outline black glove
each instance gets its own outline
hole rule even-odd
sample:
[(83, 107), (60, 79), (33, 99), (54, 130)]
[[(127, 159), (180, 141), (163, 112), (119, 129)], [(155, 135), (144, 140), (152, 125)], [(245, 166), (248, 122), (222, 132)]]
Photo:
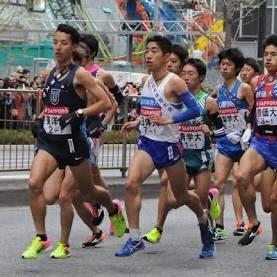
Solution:
[(43, 124), (43, 119), (41, 118), (36, 118), (34, 122), (32, 122), (31, 127), (31, 131), (35, 139), (36, 138), (37, 138), (39, 130), (42, 128)]
[(105, 129), (101, 127), (97, 127), (99, 128), (93, 130), (88, 133), (88, 132), (87, 130), (87, 135), (93, 138), (99, 138), (101, 135), (105, 130)]
[(61, 129), (63, 129), (69, 124), (70, 124), (75, 121), (79, 119), (80, 118), (80, 114), (79, 116), (76, 110), (75, 112), (74, 112), (67, 114), (64, 115), (59, 118), (58, 120), (61, 127)]
[(99, 138), (104, 131), (105, 131), (105, 127), (102, 123), (99, 116), (93, 116), (88, 118), (86, 126), (86, 133), (88, 137)]

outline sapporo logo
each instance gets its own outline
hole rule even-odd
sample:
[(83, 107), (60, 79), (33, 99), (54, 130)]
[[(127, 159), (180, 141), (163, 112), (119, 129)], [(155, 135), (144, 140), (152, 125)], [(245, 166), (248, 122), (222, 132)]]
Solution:
[(60, 89), (51, 89), (50, 100), (50, 101), (53, 105), (57, 105), (59, 103), (60, 93)]

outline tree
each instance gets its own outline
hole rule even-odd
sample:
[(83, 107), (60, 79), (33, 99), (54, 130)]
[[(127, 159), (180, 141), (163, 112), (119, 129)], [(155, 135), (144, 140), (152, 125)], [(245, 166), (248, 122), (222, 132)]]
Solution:
[[(231, 47), (233, 39), (233, 28), (234, 24), (241, 20), (243, 18), (245, 18), (255, 11), (253, 10), (259, 9), (265, 2), (266, 4), (266, 0), (224, 0), (223, 11), (224, 22), (225, 40), (225, 48), (227, 48)], [(241, 18), (239, 15), (239, 11), (241, 10), (242, 6), (246, 7), (247, 11)]]

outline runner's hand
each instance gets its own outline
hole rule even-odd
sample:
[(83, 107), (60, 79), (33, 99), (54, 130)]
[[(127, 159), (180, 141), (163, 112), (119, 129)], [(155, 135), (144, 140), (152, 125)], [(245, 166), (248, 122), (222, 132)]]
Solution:
[(227, 138), (229, 141), (230, 142), (233, 144), (238, 144), (240, 142), (241, 138), (241, 132), (239, 131), (234, 131), (232, 132), (228, 134), (227, 133)]
[(134, 129), (135, 129), (138, 123), (139, 123), (136, 119), (135, 121), (131, 121), (124, 124), (121, 129), (120, 132), (123, 137), (128, 138), (129, 138), (129, 132)]
[(249, 141), (251, 137), (251, 132), (252, 134), (251, 129), (246, 129), (243, 134), (242, 138), (242, 142), (245, 143), (249, 143)]
[(171, 124), (173, 123), (173, 119), (171, 118), (162, 118), (161, 116), (157, 115), (150, 115), (149, 118), (150, 122), (155, 124), (159, 126), (161, 126)]
[(71, 112), (73, 113), (66, 114), (61, 116), (58, 120), (61, 127), (61, 129), (63, 129), (69, 124), (75, 121), (80, 117), (77, 113), (78, 112)]
[(211, 132), (208, 126), (209, 125), (203, 124), (199, 127), (201, 127), (201, 131), (206, 135), (204, 136), (212, 136), (213, 133)]

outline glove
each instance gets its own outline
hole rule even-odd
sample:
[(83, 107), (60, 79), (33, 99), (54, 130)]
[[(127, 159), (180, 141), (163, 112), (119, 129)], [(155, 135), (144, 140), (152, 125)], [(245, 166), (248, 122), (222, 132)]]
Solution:
[(61, 127), (61, 129), (63, 129), (69, 124), (70, 124), (80, 118), (80, 116), (76, 111), (68, 114), (66, 114), (61, 116), (58, 120)]
[(252, 134), (251, 129), (246, 129), (244, 132), (242, 137), (241, 140), (243, 143), (249, 143), (249, 141), (251, 137), (251, 132)]
[(105, 130), (104, 128), (100, 127), (97, 128), (92, 130), (88, 132), (88, 129), (87, 132), (87, 136), (94, 138), (99, 138), (101, 135)]
[(33, 135), (34, 138), (37, 138), (39, 131), (42, 128), (43, 124), (43, 119), (41, 118), (36, 118), (34, 122), (32, 122), (31, 127), (31, 131)]
[(239, 131), (234, 131), (230, 133), (226, 136), (229, 142), (231, 142), (233, 144), (238, 144), (240, 142), (241, 138), (241, 132)]
[(252, 131), (251, 133), (251, 129), (246, 129), (243, 134), (242, 138), (241, 139), (241, 145), (243, 150), (246, 150), (247, 149), (249, 145), (249, 141), (251, 137)]
[(101, 122), (93, 121), (89, 123), (91, 124), (87, 124), (86, 131), (87, 136), (90, 137), (95, 138), (99, 138), (103, 132), (107, 129), (107, 125), (102, 124)]

